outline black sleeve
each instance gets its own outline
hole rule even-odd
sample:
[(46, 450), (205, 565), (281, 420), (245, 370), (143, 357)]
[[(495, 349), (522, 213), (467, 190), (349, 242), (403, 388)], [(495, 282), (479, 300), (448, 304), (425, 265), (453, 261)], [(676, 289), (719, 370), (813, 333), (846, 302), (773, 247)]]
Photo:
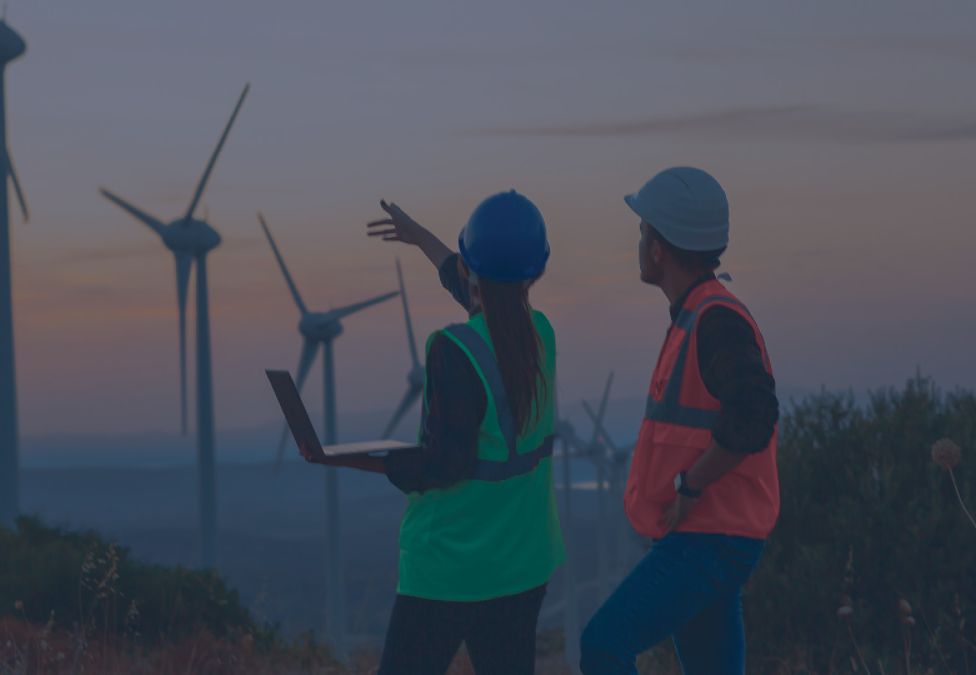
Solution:
[(720, 306), (707, 309), (699, 320), (697, 343), (699, 368), (708, 391), (721, 402), (721, 412), (713, 430), (713, 439), (722, 447), (734, 453), (749, 454), (761, 451), (768, 445), (779, 417), (779, 408), (773, 376), (766, 371), (761, 352), (751, 325), (734, 310)]
[(479, 431), (487, 406), (487, 400), (483, 385), (469, 359), (453, 341), (443, 335), (438, 335), (431, 344), (426, 363), (426, 387), (429, 404), (419, 450), (392, 454), (386, 458), (386, 470), (388, 478), (397, 488), (406, 493), (448, 487), (473, 475), (477, 456), (477, 444)]
[(457, 263), (459, 254), (455, 253), (447, 258), (442, 264), (439, 270), (439, 275), (442, 286), (449, 291), (455, 300), (470, 314), (471, 310), (471, 304), (468, 286), (462, 280), (458, 271), (458, 267)]

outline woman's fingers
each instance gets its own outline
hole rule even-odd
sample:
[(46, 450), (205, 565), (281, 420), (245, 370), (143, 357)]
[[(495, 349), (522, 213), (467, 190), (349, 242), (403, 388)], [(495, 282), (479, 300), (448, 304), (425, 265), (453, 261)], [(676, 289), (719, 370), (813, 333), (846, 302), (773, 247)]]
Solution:
[(380, 206), (390, 217), (372, 221), (367, 224), (368, 236), (380, 238), (384, 241), (396, 241), (405, 242), (404, 236), (410, 234), (409, 228), (413, 224), (409, 217), (394, 203), (380, 199)]
[(399, 236), (398, 230), (394, 229), (390, 229), (386, 230), (377, 230), (371, 231), (367, 233), (369, 237), (384, 237), (394, 235)]

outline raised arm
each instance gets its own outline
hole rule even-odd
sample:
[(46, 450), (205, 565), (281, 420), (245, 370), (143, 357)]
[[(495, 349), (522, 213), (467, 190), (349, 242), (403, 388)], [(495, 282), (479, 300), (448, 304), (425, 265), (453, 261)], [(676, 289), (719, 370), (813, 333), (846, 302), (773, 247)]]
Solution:
[(381, 200), (380, 205), (389, 217), (370, 222), (367, 226), (369, 237), (379, 237), (384, 241), (398, 241), (410, 245), (414, 245), (419, 247), (437, 270), (440, 270), (444, 262), (453, 252), (437, 237), (407, 214), (394, 203)]

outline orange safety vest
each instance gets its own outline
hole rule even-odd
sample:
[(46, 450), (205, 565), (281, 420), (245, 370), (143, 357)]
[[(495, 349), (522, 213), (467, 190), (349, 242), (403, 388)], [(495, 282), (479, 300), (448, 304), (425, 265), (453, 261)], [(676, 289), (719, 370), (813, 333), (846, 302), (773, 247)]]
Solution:
[[(712, 443), (712, 429), (722, 405), (706, 388), (698, 364), (697, 341), (698, 320), (709, 307), (724, 306), (741, 315), (753, 328), (767, 371), (772, 374), (769, 358), (760, 330), (745, 306), (717, 280), (709, 280), (693, 289), (686, 299), (679, 314), (670, 327), (652, 377), (645, 415), (633, 456), (624, 500), (626, 512), (633, 528), (645, 537), (660, 538), (667, 534), (661, 522), (666, 508), (676, 497), (673, 478), (681, 472), (689, 470)], [(768, 446), (761, 451), (750, 455), (735, 468), (707, 487), (698, 502), (676, 530), (685, 532), (713, 533), (765, 539), (773, 528), (779, 512), (779, 487), (776, 463), (777, 435), (775, 430)]]

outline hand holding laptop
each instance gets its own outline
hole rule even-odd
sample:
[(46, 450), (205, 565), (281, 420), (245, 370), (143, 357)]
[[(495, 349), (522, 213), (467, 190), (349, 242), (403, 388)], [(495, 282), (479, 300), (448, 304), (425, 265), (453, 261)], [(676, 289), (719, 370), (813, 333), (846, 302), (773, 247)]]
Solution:
[(391, 440), (380, 440), (323, 446), (315, 432), (291, 375), (286, 371), (267, 370), (266, 372), (301, 455), (307, 462), (335, 466), (342, 466), (372, 471), (380, 471), (382, 467), (381, 457), (389, 453), (415, 449), (419, 446)]

